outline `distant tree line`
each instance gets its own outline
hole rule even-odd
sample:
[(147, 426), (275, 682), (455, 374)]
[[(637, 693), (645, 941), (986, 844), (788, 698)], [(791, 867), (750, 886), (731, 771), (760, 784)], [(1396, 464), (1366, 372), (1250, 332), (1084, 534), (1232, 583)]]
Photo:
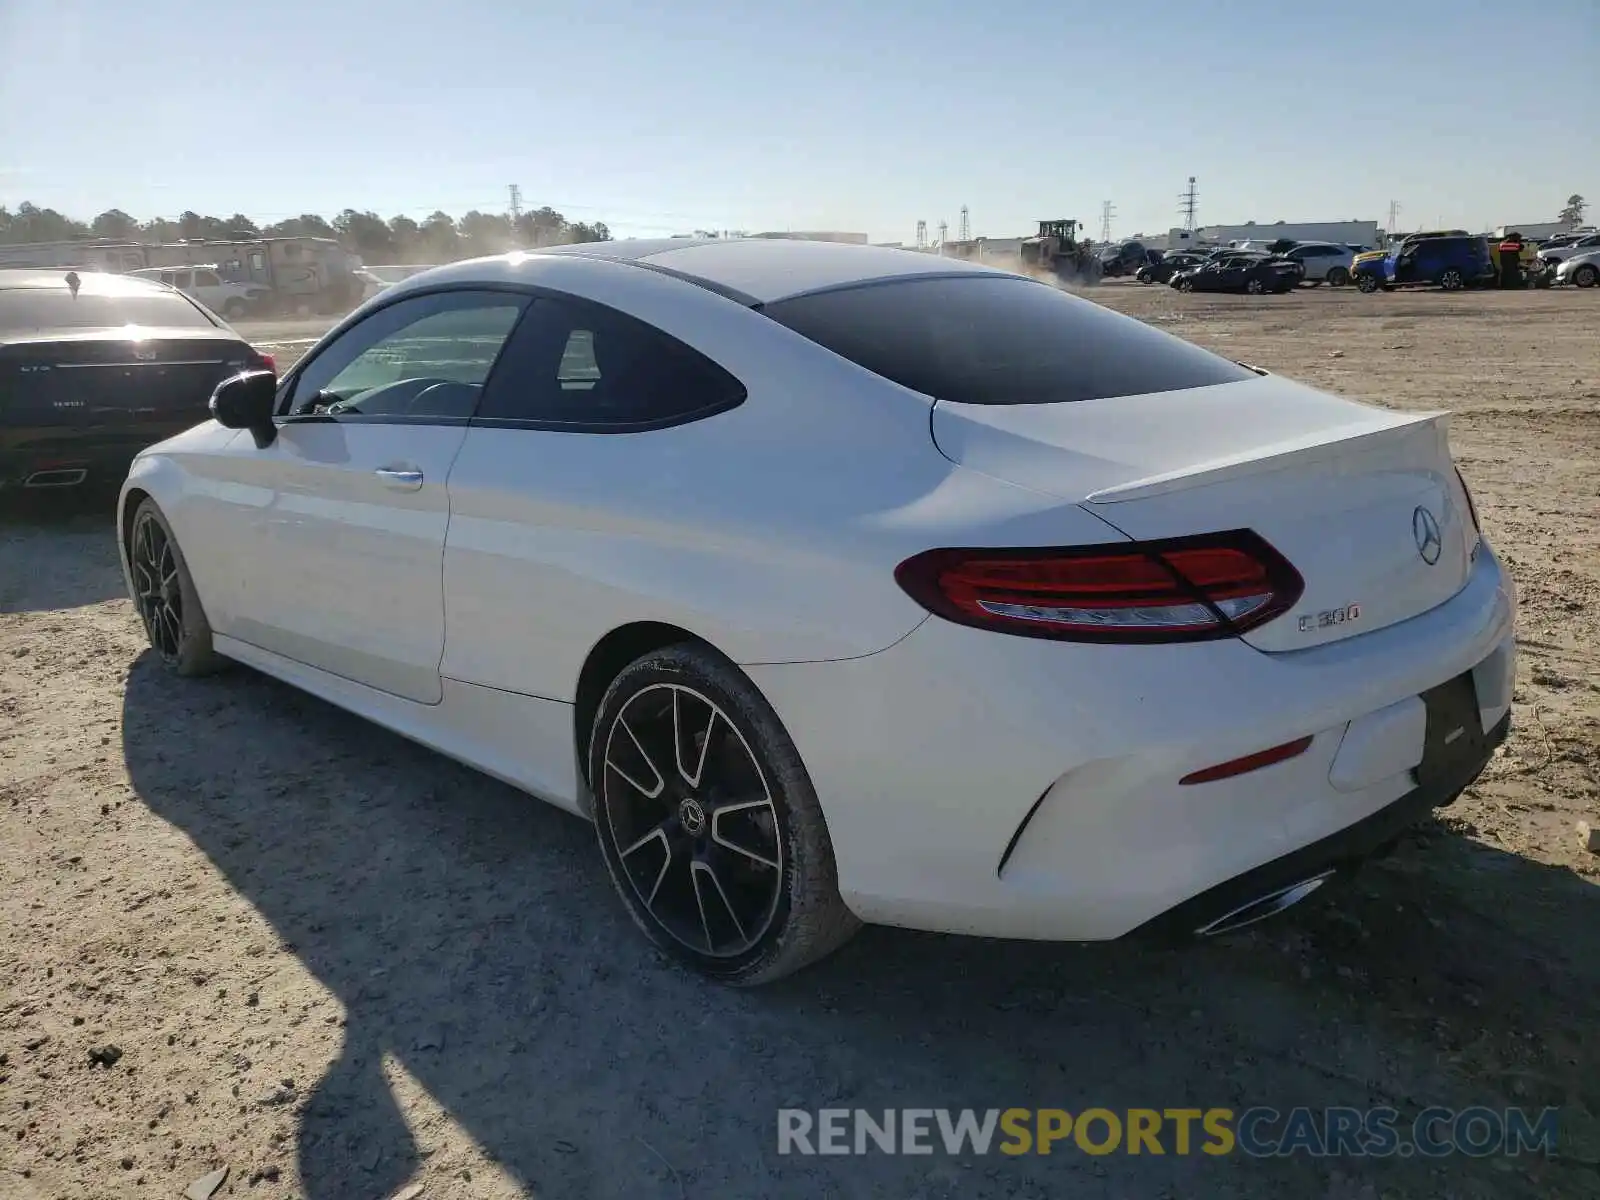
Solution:
[(20, 244), (96, 237), (153, 242), (188, 240), (234, 240), (267, 236), (314, 236), (334, 238), (368, 264), (435, 263), (546, 245), (611, 240), (610, 229), (602, 222), (573, 222), (548, 206), (522, 213), (514, 220), (508, 214), (470, 211), (458, 219), (438, 210), (420, 222), (401, 214), (386, 220), (375, 213), (346, 209), (331, 220), (310, 213), (262, 226), (239, 212), (225, 219), (186, 211), (175, 219), (157, 218), (142, 222), (119, 209), (109, 209), (87, 223), (23, 201), (14, 212), (0, 205), (0, 244)]

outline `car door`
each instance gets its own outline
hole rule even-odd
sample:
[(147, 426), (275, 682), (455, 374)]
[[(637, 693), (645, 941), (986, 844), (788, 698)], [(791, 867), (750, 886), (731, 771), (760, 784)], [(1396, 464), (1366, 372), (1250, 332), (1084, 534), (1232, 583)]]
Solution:
[(640, 613), (633, 579), (680, 575), (687, 587), (705, 557), (702, 546), (673, 540), (698, 502), (690, 469), (718, 436), (714, 418), (744, 401), (745, 389), (729, 372), (674, 337), (615, 309), (575, 297), (540, 295), (524, 319), (488, 387), (449, 477), (452, 515), (445, 552), (444, 582), (448, 632), (443, 672), (450, 679), (572, 704), (583, 660), (600, 635), (642, 617), (673, 619), (675, 611)]
[(1421, 258), (1426, 242), (1415, 242), (1402, 248), (1395, 260), (1393, 275), (1393, 282), (1400, 284), (1416, 282), (1421, 276)]
[(443, 552), (450, 511), (446, 481), (487, 378), (530, 297), (517, 291), (443, 290), (408, 296), (367, 315), (318, 348), (280, 387), (277, 440), (261, 449), (245, 434), (230, 444), (236, 520), (219, 523), (239, 535), (228, 556), (239, 564), (224, 634), (288, 658), (420, 703), (437, 703), (442, 695), (439, 666), (444, 644)]

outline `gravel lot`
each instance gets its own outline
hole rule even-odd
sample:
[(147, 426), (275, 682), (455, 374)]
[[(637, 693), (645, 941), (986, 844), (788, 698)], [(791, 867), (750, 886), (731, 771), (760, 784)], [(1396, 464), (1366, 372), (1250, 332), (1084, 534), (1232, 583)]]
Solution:
[[(587, 825), (247, 670), (181, 683), (154, 670), (117, 569), (104, 494), (11, 505), (0, 520), (0, 979), (0, 1198), (173, 1196), (214, 1167), (232, 1171), (219, 1195), (381, 1200), (417, 1183), (437, 1197), (1374, 1197), (1593, 1197), (1600, 1190), (1600, 856), (1581, 849), (1574, 823), (1600, 815), (1600, 294), (1579, 292), (1360, 295), (1323, 288), (1279, 298), (1183, 297), (1167, 289), (1108, 284), (1095, 298), (1237, 357), (1331, 389), (1407, 408), (1454, 408), (1453, 440), (1490, 533), (1521, 585), (1519, 705), (1513, 737), (1472, 792), (1329, 900), (1233, 940), (1179, 951), (1007, 944), (871, 929), (822, 967), (754, 994), (716, 990), (656, 961), (610, 893)], [(1562, 1157), (1353, 1160), (1087, 1156), (1066, 1145), (1049, 1157), (778, 1157), (774, 1113), (779, 1106), (1196, 1107), (1559, 1105)], [(318, 331), (303, 322), (244, 328), (286, 367)]]

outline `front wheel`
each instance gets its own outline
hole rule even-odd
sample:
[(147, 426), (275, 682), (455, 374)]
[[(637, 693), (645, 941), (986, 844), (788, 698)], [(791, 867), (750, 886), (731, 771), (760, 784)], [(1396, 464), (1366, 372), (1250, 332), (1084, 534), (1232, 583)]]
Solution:
[(834, 856), (819, 802), (796, 749), (767, 701), (742, 672), (707, 647), (685, 642), (637, 659), (616, 678), (602, 700), (590, 740), (588, 761), (598, 839), (611, 880), (636, 923), (660, 949), (701, 973), (725, 983), (748, 986), (776, 980), (826, 956), (850, 938), (861, 924), (839, 897)]
[(1591, 264), (1584, 264), (1576, 269), (1573, 273), (1572, 278), (1574, 285), (1580, 288), (1588, 288), (1596, 286), (1600, 281), (1600, 269)]
[(1357, 286), (1359, 291), (1366, 294), (1371, 294), (1379, 291), (1380, 283), (1376, 276), (1369, 274), (1363, 274), (1357, 278)]
[(1330, 287), (1342, 287), (1348, 285), (1350, 278), (1349, 273), (1344, 267), (1334, 267), (1329, 270), (1326, 280)]
[(1179, 281), (1176, 285), (1178, 291), (1185, 293), (1192, 293), (1194, 289), (1192, 281), (1186, 279)]
[(1258, 279), (1251, 279), (1246, 282), (1245, 291), (1251, 295), (1262, 295), (1265, 289), (1262, 282)]
[(246, 303), (240, 298), (230, 298), (225, 304), (223, 310), (224, 317), (230, 321), (236, 321), (245, 317), (249, 311)]
[(189, 569), (168, 523), (154, 500), (146, 498), (136, 509), (127, 544), (130, 580), (135, 604), (153, 649), (166, 669), (180, 676), (203, 676), (220, 668), (225, 662), (213, 649), (211, 628), (202, 608)]
[(1452, 268), (1444, 271), (1439, 278), (1439, 285), (1443, 290), (1450, 291), (1460, 290), (1464, 285), (1465, 281), (1463, 275), (1459, 270)]

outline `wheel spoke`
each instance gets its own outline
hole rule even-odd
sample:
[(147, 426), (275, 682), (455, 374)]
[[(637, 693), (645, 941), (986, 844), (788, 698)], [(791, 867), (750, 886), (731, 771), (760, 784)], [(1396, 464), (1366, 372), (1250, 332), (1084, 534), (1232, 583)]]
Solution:
[(672, 692), (672, 718), (675, 764), (680, 777), (693, 788), (700, 787), (711, 742), (711, 736), (720, 712), (713, 706), (707, 706), (708, 715), (704, 729), (700, 735), (694, 770), (690, 771), (684, 760), (685, 743), (682, 712), (683, 689), (674, 688)]
[(672, 845), (663, 824), (654, 828), (619, 853), (619, 858), (625, 862), (634, 853), (652, 843), (659, 842), (663, 851), (663, 859), (648, 895), (643, 899), (647, 908), (653, 911), (656, 898), (673, 861)]
[(776, 857), (770, 858), (732, 840), (721, 828), (722, 819), (732, 813), (766, 810), (771, 813), (774, 821), (774, 837), (776, 826), (776, 815), (770, 800), (763, 799), (723, 805), (715, 809), (711, 816), (711, 827), (712, 839), (715, 844), (772, 870), (778, 870), (781, 864)]
[(608, 753), (604, 764), (618, 775), (645, 798), (654, 799), (662, 794), (665, 788), (665, 779), (626, 720), (619, 718), (617, 724), (625, 733), (636, 749), (640, 757), (655, 777), (654, 785), (649, 787), (641, 783), (620, 767)]
[(708, 950), (716, 951), (710, 928), (709, 917), (705, 907), (704, 895), (699, 881), (702, 876), (709, 877), (724, 910), (736, 929), (741, 943), (749, 940), (743, 924), (728, 897), (713, 867), (706, 861), (691, 862), (691, 876), (694, 883), (695, 896), (700, 909), (702, 924), (706, 935)]

